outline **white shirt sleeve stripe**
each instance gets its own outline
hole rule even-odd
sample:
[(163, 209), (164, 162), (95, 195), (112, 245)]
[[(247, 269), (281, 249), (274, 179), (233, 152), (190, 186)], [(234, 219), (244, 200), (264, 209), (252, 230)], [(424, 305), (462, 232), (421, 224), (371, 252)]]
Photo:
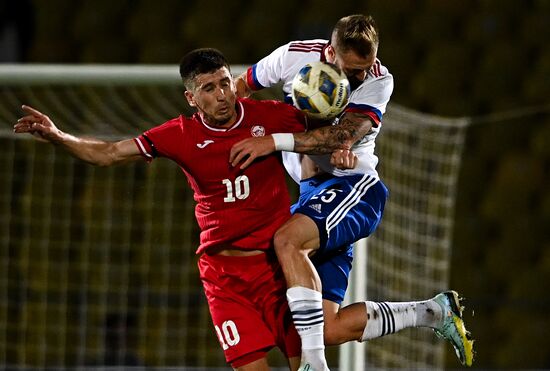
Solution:
[(135, 138), (134, 140), (138, 147), (138, 148), (142, 154), (146, 157), (150, 159), (154, 158), (153, 157), (152, 155), (148, 153), (145, 147), (141, 141), (140, 138)]

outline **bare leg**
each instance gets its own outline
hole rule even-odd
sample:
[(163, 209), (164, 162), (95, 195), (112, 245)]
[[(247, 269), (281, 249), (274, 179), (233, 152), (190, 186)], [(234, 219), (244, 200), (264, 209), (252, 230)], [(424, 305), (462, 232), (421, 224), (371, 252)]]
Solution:
[(294, 323), (302, 342), (302, 365), (309, 365), (309, 369), (317, 371), (324, 371), (328, 370), (324, 352), (324, 325), (321, 288), (321, 283), (318, 273), (308, 256), (319, 247), (319, 232), (315, 223), (307, 216), (300, 214), (294, 214), (277, 232), (274, 237), (275, 250), (287, 282), (287, 298)]
[(282, 267), (288, 287), (300, 286), (312, 289), (321, 292), (321, 282), (317, 272), (309, 257), (312, 252), (319, 248), (319, 234), (317, 226), (309, 217), (301, 214), (295, 214), (278, 230), (274, 237), (275, 250), (279, 261)]
[[(233, 369), (239, 371), (269, 371), (270, 369), (266, 357), (260, 359), (243, 366)], [(297, 371), (299, 367), (300, 363), (300, 357), (292, 357), (288, 359), (289, 369), (291, 371)]]
[[(408, 302), (388, 302), (378, 303), (369, 301), (354, 303), (342, 308), (336, 303), (323, 299), (323, 307), (325, 318), (325, 345), (338, 345), (350, 341), (361, 341), (386, 335), (410, 327), (423, 327), (436, 328), (441, 321), (442, 315), (441, 307), (432, 299), (427, 300)], [(391, 318), (391, 324), (387, 321)]]
[(266, 357), (265, 357), (240, 367), (236, 368), (233, 369), (236, 371), (269, 371), (270, 369)]
[(289, 358), (289, 367), (291, 371), (297, 371), (300, 365), (300, 357), (291, 357), (293, 358)]
[(325, 345), (338, 345), (350, 341), (359, 341), (363, 333), (367, 323), (367, 313), (365, 303), (363, 302), (354, 303), (342, 308), (337, 303), (327, 300), (323, 300), (323, 307), (325, 323), (324, 333)]

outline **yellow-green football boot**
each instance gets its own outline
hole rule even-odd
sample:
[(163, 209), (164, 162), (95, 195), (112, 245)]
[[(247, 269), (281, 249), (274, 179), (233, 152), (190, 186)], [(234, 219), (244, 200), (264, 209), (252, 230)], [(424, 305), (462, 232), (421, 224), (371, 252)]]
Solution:
[(433, 300), (439, 304), (443, 311), (443, 317), (442, 322), (439, 327), (434, 329), (434, 332), (441, 338), (449, 341), (453, 346), (456, 354), (462, 364), (466, 366), (471, 366), (474, 358), (473, 343), (470, 332), (466, 330), (462, 316), (462, 312), (464, 307), (460, 305), (461, 299), (456, 291), (445, 291), (435, 296)]

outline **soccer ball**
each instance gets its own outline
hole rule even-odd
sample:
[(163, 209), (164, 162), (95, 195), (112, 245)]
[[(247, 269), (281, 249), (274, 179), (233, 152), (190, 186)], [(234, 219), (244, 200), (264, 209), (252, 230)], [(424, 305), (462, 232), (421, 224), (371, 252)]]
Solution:
[(295, 106), (310, 116), (317, 119), (332, 119), (342, 112), (348, 102), (350, 94), (350, 85), (344, 73), (336, 65), (329, 63), (320, 61), (306, 64), (297, 74), (294, 78), (292, 84), (292, 99)]

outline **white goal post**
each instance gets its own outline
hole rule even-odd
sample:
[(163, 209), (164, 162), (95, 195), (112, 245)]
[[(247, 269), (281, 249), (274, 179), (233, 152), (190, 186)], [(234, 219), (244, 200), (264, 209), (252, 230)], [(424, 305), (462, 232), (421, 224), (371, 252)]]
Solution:
[[(76, 134), (112, 138), (131, 137), (178, 114), (189, 113), (176, 65), (4, 65), (0, 66), (0, 175), (0, 365), (15, 370), (76, 368), (83, 369), (104, 365), (146, 365), (152, 369), (214, 369), (227, 367), (213, 331), (198, 276), (195, 253), (199, 233), (193, 215), (194, 202), (183, 175), (169, 162), (157, 161), (150, 165), (135, 164), (109, 169), (86, 166), (53, 147), (26, 136), (12, 135), (12, 126), (21, 114), (20, 106), (25, 103), (45, 111), (63, 129)], [(457, 179), (468, 120), (429, 116), (390, 103), (377, 144), (380, 174), (391, 192), (380, 227), (361, 249), (354, 265), (351, 300), (404, 301), (427, 298), (447, 288)], [(443, 368), (447, 345), (436, 338), (431, 331), (413, 329), (341, 351), (340, 364), (337, 352), (328, 351), (330, 365), (347, 371), (371, 368)], [(244, 72), (244, 66), (232, 66), (233, 74)], [(274, 364), (284, 368), (282, 360), (274, 356)], [(268, 90), (262, 97), (275, 97)]]

